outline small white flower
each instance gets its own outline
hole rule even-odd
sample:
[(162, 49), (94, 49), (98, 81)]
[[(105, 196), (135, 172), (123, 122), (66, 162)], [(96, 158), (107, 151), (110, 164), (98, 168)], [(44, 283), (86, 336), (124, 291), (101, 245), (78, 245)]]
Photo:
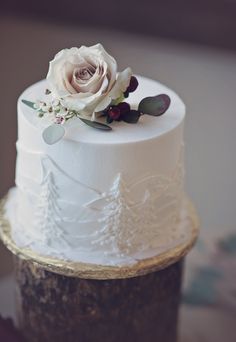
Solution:
[(54, 106), (52, 107), (54, 112), (59, 112), (61, 110), (61, 106)]
[(52, 106), (55, 107), (59, 106), (60, 104), (60, 100), (56, 99), (52, 100)]
[(57, 115), (59, 116), (56, 116), (54, 122), (57, 124), (64, 124), (65, 122), (65, 117), (61, 116)]
[(38, 100), (34, 103), (34, 107), (37, 111), (41, 111), (41, 110), (45, 109), (46, 105), (46, 103), (42, 101)]
[(65, 107), (61, 106), (60, 109), (59, 113), (60, 113), (61, 116), (66, 116), (68, 113), (68, 109)]
[(50, 102), (49, 104), (47, 104), (43, 110), (46, 112), (51, 113), (53, 112), (53, 108)]

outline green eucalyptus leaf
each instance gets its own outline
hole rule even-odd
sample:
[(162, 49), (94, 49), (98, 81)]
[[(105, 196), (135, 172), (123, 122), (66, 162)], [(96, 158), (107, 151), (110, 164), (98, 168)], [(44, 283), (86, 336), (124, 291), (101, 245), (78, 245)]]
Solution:
[(138, 110), (143, 114), (145, 114), (155, 116), (159, 116), (164, 114), (169, 107), (171, 101), (169, 96), (165, 94), (161, 94), (156, 96), (151, 97), (147, 97), (142, 100), (139, 104)]
[(105, 124), (99, 122), (93, 121), (79, 117), (80, 120), (89, 126), (90, 126), (96, 129), (104, 130), (109, 131), (113, 129), (109, 126)]
[(135, 110), (131, 110), (123, 114), (122, 115), (122, 120), (128, 123), (137, 123), (141, 115), (141, 113), (139, 111)]
[(42, 135), (45, 142), (50, 145), (54, 144), (63, 138), (63, 137), (65, 133), (65, 129), (62, 125), (58, 124), (52, 124), (44, 130)]
[(23, 103), (31, 108), (35, 110), (34, 106), (35, 104), (36, 103), (26, 100), (22, 99), (22, 103)]

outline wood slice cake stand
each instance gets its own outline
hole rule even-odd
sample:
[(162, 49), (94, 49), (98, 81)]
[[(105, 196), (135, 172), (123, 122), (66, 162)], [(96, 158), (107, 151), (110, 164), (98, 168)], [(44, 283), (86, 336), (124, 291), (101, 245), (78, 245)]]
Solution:
[(11, 229), (9, 223), (4, 217), (4, 199), (0, 206), (0, 237), (8, 249), (14, 254), (15, 270), (17, 285), (18, 324), (27, 341), (32, 342), (154, 342), (175, 342), (177, 338), (177, 323), (183, 264), (184, 258), (196, 241), (199, 229), (199, 222), (193, 206), (189, 200), (185, 201), (186, 209), (188, 237), (185, 241), (170, 250), (151, 258), (142, 260), (134, 264), (125, 266), (106, 266), (64, 261), (39, 255), (28, 249), (22, 249), (15, 244), (11, 237)]

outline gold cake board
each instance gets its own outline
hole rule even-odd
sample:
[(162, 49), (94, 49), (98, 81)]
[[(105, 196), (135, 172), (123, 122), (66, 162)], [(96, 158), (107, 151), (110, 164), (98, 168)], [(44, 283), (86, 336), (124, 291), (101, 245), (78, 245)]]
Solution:
[(0, 237), (6, 247), (15, 255), (24, 260), (31, 261), (48, 271), (62, 275), (87, 279), (120, 279), (136, 277), (163, 269), (181, 260), (191, 249), (195, 243), (199, 232), (199, 220), (192, 202), (187, 198), (185, 198), (184, 202), (188, 224), (186, 228), (188, 231), (188, 239), (184, 242), (173, 248), (156, 256), (137, 261), (136, 263), (129, 265), (116, 266), (95, 264), (69, 261), (59, 259), (38, 254), (31, 250), (26, 248), (22, 248), (16, 245), (11, 236), (11, 227), (4, 215), (4, 206), (7, 200), (7, 196), (2, 200), (0, 202)]

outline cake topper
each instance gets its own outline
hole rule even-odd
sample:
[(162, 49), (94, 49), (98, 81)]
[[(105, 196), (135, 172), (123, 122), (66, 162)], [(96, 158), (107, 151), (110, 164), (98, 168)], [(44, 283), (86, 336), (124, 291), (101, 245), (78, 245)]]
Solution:
[(100, 43), (90, 47), (82, 46), (79, 48), (74, 47), (69, 49), (64, 49), (59, 52), (50, 63), (47, 78), (49, 89), (45, 89), (46, 99), (33, 102), (23, 99), (22, 102), (37, 112), (39, 118), (46, 118), (53, 123), (43, 131), (43, 139), (48, 144), (53, 144), (62, 139), (65, 133), (65, 123), (72, 119), (78, 118), (84, 123), (96, 129), (107, 131), (113, 130), (110, 125), (114, 121), (123, 121), (130, 124), (137, 123), (142, 115), (160, 116), (166, 112), (170, 104), (170, 99), (168, 95), (164, 94), (145, 98), (141, 100), (137, 108), (131, 108), (130, 104), (125, 101), (128, 96), (138, 88), (138, 80), (132, 73), (131, 69), (127, 68), (121, 72), (117, 72), (117, 64), (114, 58), (106, 52)]

